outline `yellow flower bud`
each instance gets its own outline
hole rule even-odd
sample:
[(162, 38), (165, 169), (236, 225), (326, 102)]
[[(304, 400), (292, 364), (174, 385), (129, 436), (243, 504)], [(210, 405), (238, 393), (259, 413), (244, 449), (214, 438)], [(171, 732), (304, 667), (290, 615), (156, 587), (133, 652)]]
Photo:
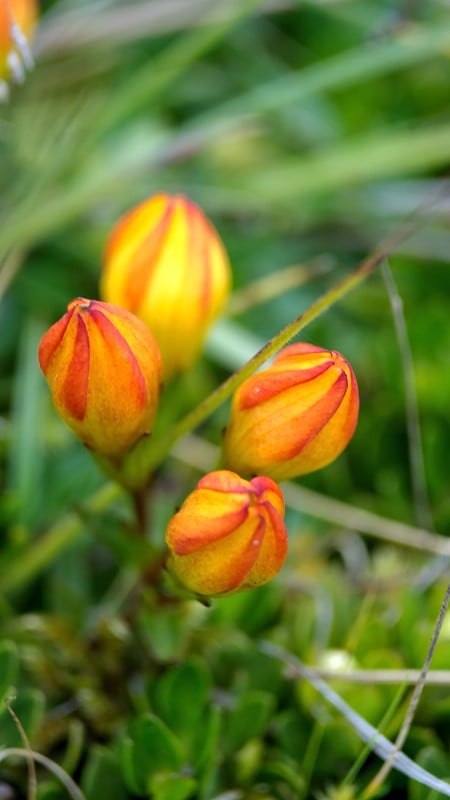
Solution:
[(18, 26), (21, 34), (27, 38), (31, 37), (34, 30), (38, 14), (38, 5), (37, 0), (10, 0), (6, 3), (2, 0), (0, 3), (0, 77), (7, 77), (9, 71), (7, 62), (9, 54), (17, 49), (17, 42), (13, 41), (12, 28), (14, 24)]
[(280, 570), (285, 560), (287, 551), (287, 532), (283, 521), (284, 511), (284, 499), (280, 489), (271, 479), (263, 476), (247, 481), (231, 471), (221, 470), (205, 475), (168, 524), (166, 539), (170, 552), (168, 564), (169, 570), (186, 588), (199, 595), (214, 596), (257, 587), (272, 579)]
[(101, 297), (131, 311), (150, 327), (159, 345), (163, 359), (163, 372), (166, 379), (190, 367), (199, 355), (206, 334), (212, 323), (222, 311), (230, 290), (231, 272), (225, 249), (216, 231), (198, 207), (183, 196), (172, 196), (158, 194), (139, 205), (123, 217), (113, 230), (107, 244), (100, 287)]
[(82, 441), (96, 453), (114, 459), (119, 459), (144, 435), (150, 432), (157, 407), (162, 370), (159, 350), (152, 334), (143, 322), (127, 311), (99, 301), (77, 298), (68, 305), (66, 314), (45, 333), (39, 345), (39, 363), (49, 385), (57, 411)]
[(234, 395), (230, 423), (224, 435), (224, 462), (226, 466), (243, 474), (266, 474), (277, 480), (284, 480), (318, 470), (335, 460), (347, 446), (356, 428), (359, 408), (358, 386), (351, 366), (339, 353), (304, 343), (298, 343), (287, 347), (280, 352), (269, 368), (252, 376), (241, 385)]

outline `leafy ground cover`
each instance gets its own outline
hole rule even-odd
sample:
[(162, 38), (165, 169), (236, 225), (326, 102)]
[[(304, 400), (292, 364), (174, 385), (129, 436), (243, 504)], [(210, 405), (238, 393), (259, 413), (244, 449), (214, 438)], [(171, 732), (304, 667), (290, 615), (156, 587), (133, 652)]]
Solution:
[[(45, 2), (34, 46), (35, 67), (0, 108), (0, 434), (2, 467), (0, 585), (0, 796), (6, 800), (183, 798), (363, 800), (379, 796), (423, 800), (450, 795), (449, 629), (445, 609), (450, 549), (449, 454), (450, 288), (447, 172), (450, 155), (449, 80), (450, 16), (445, 0), (290, 2), (85, 2)], [(357, 375), (361, 398), (359, 425), (347, 451), (324, 470), (284, 484), (290, 554), (277, 579), (255, 590), (203, 603), (175, 591), (166, 573), (148, 573), (142, 565), (164, 553), (164, 526), (203, 473), (216, 467), (222, 430), (228, 420), (229, 398), (172, 447), (155, 474), (144, 536), (137, 536), (135, 509), (128, 494), (105, 476), (56, 414), (35, 356), (40, 338), (75, 296), (97, 297), (102, 254), (109, 231), (124, 211), (159, 190), (184, 193), (201, 206), (220, 231), (232, 262), (234, 291), (225, 314), (212, 331), (200, 363), (165, 389), (160, 428), (168, 431), (290, 321), (305, 313), (301, 339), (345, 353)]]

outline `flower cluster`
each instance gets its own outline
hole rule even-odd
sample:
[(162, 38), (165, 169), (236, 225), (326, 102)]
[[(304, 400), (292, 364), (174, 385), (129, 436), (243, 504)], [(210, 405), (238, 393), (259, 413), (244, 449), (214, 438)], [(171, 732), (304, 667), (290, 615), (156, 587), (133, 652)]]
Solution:
[[(112, 231), (106, 249), (100, 287), (102, 301), (79, 298), (69, 303), (66, 314), (47, 331), (39, 346), (39, 364), (48, 381), (56, 409), (79, 438), (112, 469), (119, 469), (139, 452), (143, 483), (147, 478), (144, 449), (157, 415), (161, 384), (190, 368), (199, 356), (207, 331), (224, 307), (230, 291), (231, 273), (226, 251), (216, 231), (198, 207), (184, 197), (158, 194), (128, 212)], [(197, 595), (216, 596), (258, 586), (272, 579), (282, 567), (287, 551), (283, 493), (276, 481), (297, 477), (324, 467), (338, 457), (350, 441), (357, 423), (359, 402), (356, 378), (350, 365), (339, 352), (304, 343), (284, 347), (269, 366), (243, 381), (233, 397), (230, 420), (223, 437), (223, 468), (204, 476), (169, 522), (166, 533), (169, 571), (184, 587)]]

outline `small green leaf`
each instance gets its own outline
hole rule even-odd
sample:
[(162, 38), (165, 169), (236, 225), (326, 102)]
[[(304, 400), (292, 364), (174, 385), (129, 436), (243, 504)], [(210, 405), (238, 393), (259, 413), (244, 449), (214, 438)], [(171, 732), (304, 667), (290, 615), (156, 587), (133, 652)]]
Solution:
[(37, 791), (37, 800), (67, 800), (68, 796), (67, 790), (55, 781), (49, 780), (44, 781), (40, 780)]
[(116, 800), (127, 800), (127, 793), (123, 784), (122, 778), (115, 754), (106, 748), (100, 746), (96, 746), (90, 751), (87, 763), (84, 769), (81, 783), (83, 791), (87, 800), (111, 800), (112, 796)]
[(201, 728), (197, 729), (194, 741), (193, 754), (193, 763), (197, 771), (201, 773), (210, 773), (216, 764), (220, 753), (220, 746), (219, 741), (222, 730), (223, 711), (216, 706), (213, 706), (203, 723)]
[[(428, 746), (419, 751), (415, 759), (416, 763), (437, 778), (448, 778), (450, 775), (450, 761), (446, 753), (438, 747), (434, 746)], [(410, 781), (408, 796), (410, 800), (436, 800), (440, 796), (438, 792), (416, 781)]]
[(227, 734), (227, 741), (229, 749), (233, 751), (241, 748), (248, 740), (259, 737), (263, 733), (272, 714), (274, 707), (274, 697), (266, 692), (258, 691), (249, 691), (241, 697), (237, 706), (233, 711), (230, 716)]
[(150, 783), (151, 797), (155, 800), (187, 800), (195, 795), (198, 787), (197, 782), (193, 778), (186, 776), (160, 774), (154, 776)]
[(145, 793), (153, 777), (159, 773), (179, 771), (183, 762), (180, 743), (174, 735), (159, 718), (152, 714), (145, 714), (131, 723), (127, 733), (121, 741), (120, 752), (123, 775), (127, 786), (134, 792), (140, 794)]
[(209, 696), (211, 685), (210, 677), (204, 666), (192, 659), (167, 671), (157, 683), (155, 695), (155, 705), (160, 715), (169, 726), (179, 734), (185, 736), (193, 736), (201, 719)]
[[(305, 796), (305, 781), (296, 764), (291, 764), (285, 760), (274, 760), (267, 763), (261, 772), (260, 778), (271, 786), (280, 783), (285, 787), (290, 787), (295, 793), (296, 798)], [(292, 796), (285, 793), (283, 796)]]

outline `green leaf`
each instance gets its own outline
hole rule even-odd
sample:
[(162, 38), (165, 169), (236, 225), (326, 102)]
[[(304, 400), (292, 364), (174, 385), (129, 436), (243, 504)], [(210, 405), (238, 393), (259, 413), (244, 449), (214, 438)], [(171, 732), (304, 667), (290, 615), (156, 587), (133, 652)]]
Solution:
[(202, 717), (209, 696), (211, 685), (210, 677), (205, 667), (196, 661), (190, 660), (167, 671), (156, 684), (155, 699), (156, 708), (163, 719), (176, 733), (191, 737), (195, 732)]
[(117, 761), (116, 755), (105, 747), (97, 746), (90, 751), (87, 763), (84, 769), (81, 784), (82, 788), (87, 800), (111, 800), (112, 796), (116, 800), (126, 800), (127, 793), (123, 784), (120, 770)]
[(222, 731), (222, 727), (223, 713), (221, 708), (213, 706), (201, 727), (197, 729), (194, 742), (193, 763), (197, 771), (203, 774), (210, 773), (217, 763), (220, 750), (220, 738)]
[(142, 794), (147, 790), (154, 776), (159, 773), (179, 771), (183, 762), (181, 747), (177, 739), (162, 721), (153, 714), (145, 714), (131, 723), (127, 733), (123, 738), (120, 744), (120, 753), (122, 769), (126, 785), (135, 793)]
[[(297, 764), (291, 764), (286, 761), (278, 760), (274, 760), (268, 762), (261, 772), (261, 776), (262, 780), (266, 781), (271, 785), (275, 785), (279, 783), (285, 787), (290, 787), (295, 793), (296, 798), (305, 796), (305, 780), (300, 772)], [(292, 797), (289, 793), (287, 796)]]
[(274, 697), (266, 692), (258, 691), (249, 691), (241, 697), (237, 706), (231, 714), (227, 731), (227, 743), (230, 750), (235, 751), (244, 745), (248, 740), (258, 737), (262, 735), (273, 712), (274, 706)]
[(150, 783), (151, 793), (151, 797), (155, 800), (186, 800), (194, 795), (197, 790), (197, 782), (192, 778), (188, 776), (178, 776), (163, 774), (155, 776)]
[[(415, 759), (418, 764), (437, 778), (448, 778), (450, 775), (450, 761), (446, 753), (436, 746), (428, 746), (419, 751)], [(416, 781), (410, 781), (409, 793), (408, 794), (409, 800), (438, 800), (439, 794), (434, 790)]]

